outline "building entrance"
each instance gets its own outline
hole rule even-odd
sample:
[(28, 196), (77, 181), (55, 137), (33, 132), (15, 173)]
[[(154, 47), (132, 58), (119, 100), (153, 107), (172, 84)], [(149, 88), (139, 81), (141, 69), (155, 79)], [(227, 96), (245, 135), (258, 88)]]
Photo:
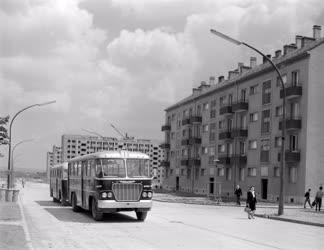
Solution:
[(179, 176), (177, 176), (176, 179), (176, 191), (179, 191)]
[(263, 199), (267, 199), (268, 179), (261, 179), (261, 198)]

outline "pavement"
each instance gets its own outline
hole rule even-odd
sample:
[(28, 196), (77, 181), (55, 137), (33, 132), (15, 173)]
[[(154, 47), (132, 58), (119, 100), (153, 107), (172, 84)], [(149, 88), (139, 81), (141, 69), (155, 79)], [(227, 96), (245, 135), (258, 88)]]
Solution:
[[(284, 204), (284, 214), (280, 216), (277, 215), (278, 209), (278, 203), (258, 202), (255, 216), (263, 218), (278, 220), (295, 223), (315, 226), (324, 227), (324, 211), (316, 212), (315, 209), (308, 208), (304, 209), (303, 205), (295, 204)], [(239, 206), (234, 202), (224, 202), (220, 201), (212, 200), (204, 196), (191, 196), (187, 194), (184, 197), (183, 194), (171, 193), (154, 193), (153, 201), (154, 200), (162, 202), (177, 203), (204, 205), (224, 206), (235, 207)], [(245, 206), (245, 202), (241, 202), (242, 211)]]

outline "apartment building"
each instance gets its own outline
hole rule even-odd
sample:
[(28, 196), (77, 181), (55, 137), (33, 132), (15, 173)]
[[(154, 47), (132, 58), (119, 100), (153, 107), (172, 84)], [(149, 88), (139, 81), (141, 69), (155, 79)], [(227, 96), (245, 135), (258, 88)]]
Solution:
[(49, 178), (49, 171), (50, 167), (61, 162), (62, 160), (62, 152), (61, 147), (60, 147), (53, 145), (52, 150), (52, 152), (47, 152), (47, 161), (46, 168), (47, 178)]
[(153, 184), (156, 189), (160, 187), (164, 177), (164, 169), (160, 167), (160, 164), (164, 158), (164, 152), (160, 146), (160, 142), (153, 140), (139, 139), (129, 138), (119, 139), (111, 137), (103, 137), (83, 135), (67, 135), (62, 135), (61, 141), (62, 155), (62, 162), (67, 161), (77, 156), (83, 155), (100, 151), (107, 150), (117, 150), (122, 149), (132, 151), (137, 151), (145, 153), (150, 156), (151, 170), (151, 174), (154, 178), (153, 180)]
[[(194, 88), (191, 95), (171, 106), (166, 109), (165, 122), (161, 129), (165, 134), (165, 141), (161, 146), (165, 151), (165, 157), (162, 163), (166, 171), (166, 177), (164, 181), (164, 188), (204, 194), (227, 196), (232, 196), (235, 185), (239, 184), (243, 190), (247, 190), (249, 186), (254, 185), (261, 199), (274, 201), (278, 200), (279, 194), (280, 165), (282, 140), (281, 133), (283, 107), (282, 102), (283, 94), (278, 76), (271, 66), (265, 59), (258, 65), (255, 57), (251, 57), (248, 67), (239, 62), (237, 68), (228, 72), (228, 77), (219, 76), (216, 83), (214, 77), (210, 77), (209, 83), (202, 82), (198, 88)], [(283, 51), (277, 50), (273, 56), (268, 55), (278, 67), (285, 83), (286, 95), (286, 121), (284, 185), (285, 198), (286, 202), (301, 202), (304, 198), (305, 190), (309, 188), (315, 191), (324, 183), (324, 116), (322, 112), (324, 105), (324, 38), (321, 38), (321, 27), (316, 25), (313, 28), (313, 37), (296, 36), (295, 43), (283, 46)]]

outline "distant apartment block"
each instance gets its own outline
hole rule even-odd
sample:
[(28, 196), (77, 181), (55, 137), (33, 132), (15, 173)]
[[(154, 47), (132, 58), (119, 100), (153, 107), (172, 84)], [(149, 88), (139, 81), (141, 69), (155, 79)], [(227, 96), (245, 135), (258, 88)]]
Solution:
[(228, 77), (219, 76), (217, 81), (211, 76), (209, 83), (202, 82), (198, 88), (194, 88), (191, 95), (166, 109), (165, 122), (161, 129), (165, 134), (165, 141), (161, 146), (165, 152), (165, 157), (162, 162), (166, 175), (163, 186), (168, 189), (204, 194), (214, 195), (219, 193), (223, 196), (232, 196), (236, 183), (244, 189), (244, 195), (249, 186), (254, 185), (260, 199), (278, 201), (279, 191), (281, 144), (285, 142), (285, 169), (284, 174), (285, 190), (285, 200), (289, 202), (301, 202), (304, 198), (305, 190), (309, 188), (315, 191), (324, 183), (324, 117), (323, 113), (324, 103), (324, 38), (321, 38), (321, 27), (316, 25), (313, 28), (313, 37), (296, 36), (295, 43), (283, 46), (283, 51), (277, 50), (273, 56), (268, 55), (279, 68), (285, 82), (286, 94), (286, 136), (284, 142), (281, 137), (282, 117), (283, 108), (282, 103), (282, 91), (280, 82), (276, 73), (266, 59), (258, 65), (255, 57), (250, 57), (250, 65), (246, 66), (242, 63), (238, 63), (238, 67), (228, 72)]
[(62, 154), (61, 147), (56, 146), (54, 145), (52, 149), (52, 152), (47, 152), (47, 159), (46, 170), (47, 176), (49, 179), (49, 171), (50, 167), (61, 162), (62, 160)]
[(151, 176), (154, 176), (153, 184), (155, 188), (159, 188), (164, 179), (164, 175), (163, 168), (159, 167), (161, 162), (164, 157), (164, 152), (160, 146), (160, 142), (152, 140), (138, 139), (128, 138), (130, 139), (119, 139), (111, 137), (103, 137), (83, 135), (66, 135), (68, 134), (62, 136), (61, 140), (62, 156), (62, 162), (68, 161), (74, 157), (105, 150), (117, 150), (122, 149), (132, 151), (137, 151), (145, 153), (150, 156), (151, 166)]

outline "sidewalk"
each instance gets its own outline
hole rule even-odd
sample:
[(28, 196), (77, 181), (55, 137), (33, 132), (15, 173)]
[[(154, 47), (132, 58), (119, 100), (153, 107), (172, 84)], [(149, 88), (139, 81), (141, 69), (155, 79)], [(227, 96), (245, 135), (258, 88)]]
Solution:
[[(264, 218), (279, 220), (309, 225), (324, 227), (324, 211), (317, 212), (313, 209), (308, 208), (304, 210), (303, 205), (291, 204), (285, 204), (284, 211), (284, 215), (279, 216), (277, 215), (278, 209), (278, 204), (276, 203), (258, 202), (257, 205), (256, 216)], [(204, 205), (227, 206), (236, 207), (243, 210), (245, 202), (240, 202), (242, 203), (241, 207), (237, 206), (235, 202), (219, 202), (211, 200), (206, 197), (200, 196), (180, 196), (179, 194), (171, 193), (154, 193), (153, 200), (161, 202), (180, 203), (189, 204)]]
[(6, 202), (0, 201), (0, 249), (18, 249), (20, 250), (29, 249), (25, 236), (23, 225), (22, 217), (19, 205), (19, 203), (11, 202)]

